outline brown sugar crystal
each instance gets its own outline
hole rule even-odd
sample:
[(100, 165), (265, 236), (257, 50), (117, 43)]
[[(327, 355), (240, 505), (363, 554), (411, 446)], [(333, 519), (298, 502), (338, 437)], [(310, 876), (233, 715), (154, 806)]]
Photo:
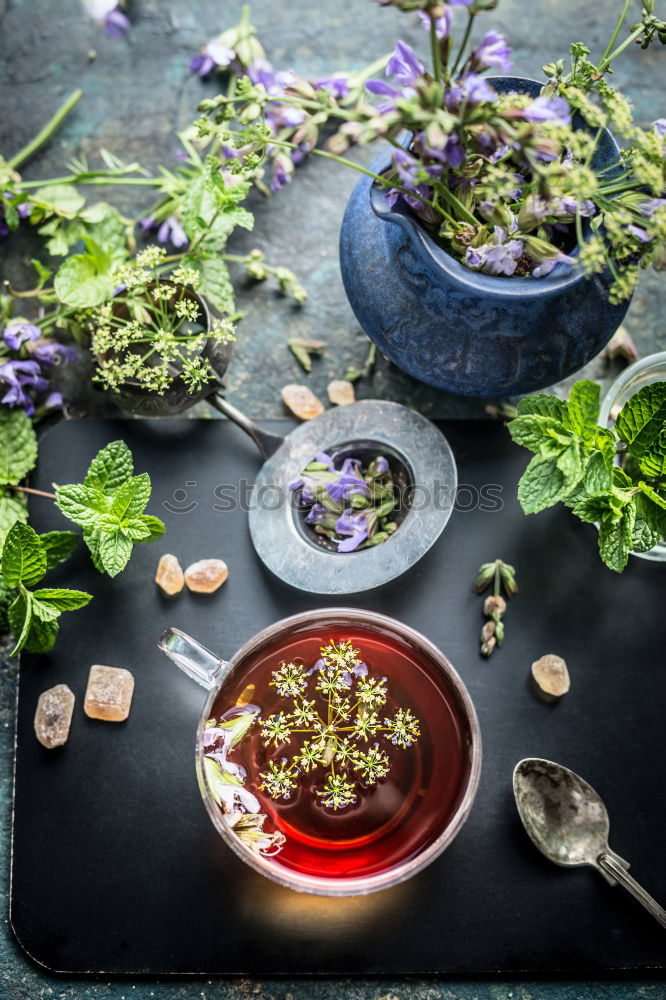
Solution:
[(324, 408), (322, 404), (308, 387), (296, 384), (290, 384), (283, 387), (281, 393), (283, 401), (290, 411), (296, 416), (303, 420), (310, 420), (324, 412)]
[(134, 688), (134, 677), (127, 669), (100, 665), (93, 665), (90, 670), (84, 703), (84, 712), (91, 718), (109, 721), (120, 722), (126, 720), (130, 710)]
[(165, 595), (172, 596), (179, 594), (183, 590), (185, 581), (183, 571), (177, 558), (173, 555), (168, 553), (161, 556), (158, 565), (155, 577), (155, 581)]
[(34, 719), (34, 728), (37, 739), (47, 750), (64, 745), (68, 738), (75, 701), (75, 696), (66, 684), (59, 684), (43, 692), (39, 698)]
[(190, 565), (185, 571), (185, 581), (190, 591), (208, 594), (217, 590), (227, 579), (229, 575), (227, 564), (221, 559), (210, 558), (201, 560)]

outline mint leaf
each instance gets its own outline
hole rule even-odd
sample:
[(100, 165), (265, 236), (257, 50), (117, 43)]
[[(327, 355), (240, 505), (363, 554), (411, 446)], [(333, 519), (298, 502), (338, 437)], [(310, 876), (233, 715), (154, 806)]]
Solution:
[(0, 485), (9, 484), (18, 484), (33, 468), (37, 459), (37, 438), (31, 422), (23, 410), (0, 407)]
[(116, 440), (107, 445), (95, 456), (90, 465), (84, 483), (86, 487), (100, 490), (107, 495), (113, 493), (133, 476), (133, 459), (130, 449), (123, 440)]
[(666, 538), (666, 509), (652, 500), (649, 496), (643, 493), (638, 493), (634, 499), (636, 510), (636, 522), (634, 528), (634, 551), (647, 551)]
[(37, 582), (44, 576), (47, 566), (46, 556), (35, 530), (18, 520), (10, 529), (5, 540), (2, 553), (1, 571), (6, 585), (10, 587), (23, 583), (29, 586)]
[(610, 466), (601, 451), (595, 451), (590, 456), (586, 465), (584, 475), (584, 486), (587, 493), (591, 496), (596, 496), (601, 495), (609, 491), (611, 487), (612, 481)]
[(659, 479), (666, 478), (666, 454), (662, 455), (656, 454), (649, 454), (639, 460), (639, 465), (642, 472), (646, 475), (652, 478)]
[(625, 403), (617, 419), (615, 429), (619, 438), (627, 443), (631, 452), (640, 459), (651, 451), (652, 446), (662, 434), (666, 425), (666, 382), (658, 382), (644, 386)]
[(508, 428), (512, 438), (516, 443), (537, 453), (547, 450), (550, 454), (554, 443), (556, 446), (555, 451), (557, 455), (561, 449), (569, 445), (573, 438), (562, 422), (551, 417), (536, 415), (526, 415), (515, 418), (509, 423)]
[(33, 616), (25, 645), (26, 651), (34, 653), (44, 653), (49, 651), (53, 648), (59, 628), (59, 620), (43, 621)]
[(596, 431), (599, 413), (600, 397), (600, 388), (598, 384), (589, 380), (583, 380), (574, 384), (569, 394), (568, 407), (569, 422), (573, 430), (584, 438), (591, 438)]
[(9, 623), (8, 612), (10, 606), (16, 598), (16, 589), (7, 587), (0, 575), (0, 631), (5, 632), (9, 631), (10, 627)]
[(43, 588), (33, 592), (33, 599), (56, 610), (58, 614), (63, 611), (75, 610), (87, 605), (92, 598), (92, 595), (82, 591), (66, 589)]
[(599, 551), (603, 561), (611, 569), (617, 572), (622, 572), (627, 563), (633, 540), (633, 531), (636, 518), (636, 507), (634, 502), (630, 501), (624, 508), (622, 515), (618, 518), (615, 514), (605, 515), (601, 520), (599, 530)]
[(555, 463), (540, 456), (535, 456), (528, 465), (518, 485), (518, 499), (525, 513), (536, 513), (554, 504), (563, 497), (565, 490), (565, 478), (562, 472)]
[(609, 514), (610, 509), (607, 496), (584, 496), (579, 498), (571, 506), (573, 513), (582, 521), (588, 523), (595, 523), (600, 521), (605, 516)]
[(99, 572), (103, 573), (105, 569), (100, 556), (100, 544), (102, 533), (98, 528), (85, 528), (83, 534), (83, 539), (89, 550), (94, 567)]
[(45, 214), (55, 214), (68, 219), (73, 219), (85, 204), (85, 198), (81, 196), (73, 185), (50, 185), (39, 188), (33, 192), (30, 198), (31, 202), (43, 210)]
[(25, 646), (29, 635), (32, 618), (32, 597), (30, 592), (24, 590), (18, 594), (8, 610), (8, 617), (11, 630), (16, 640), (14, 648), (10, 655), (17, 655)]
[(56, 488), (56, 505), (66, 517), (83, 527), (92, 527), (100, 514), (106, 513), (109, 505), (106, 497), (102, 491), (83, 485), (72, 484)]
[(76, 533), (68, 531), (52, 531), (40, 535), (39, 538), (46, 556), (47, 570), (51, 569), (65, 561), (70, 557), (78, 543), (79, 537)]
[(60, 302), (78, 309), (84, 309), (99, 305), (111, 297), (114, 289), (111, 277), (111, 259), (108, 255), (88, 254), (75, 254), (67, 257), (58, 270), (54, 280), (54, 288)]
[(562, 473), (564, 477), (564, 484), (563, 488), (566, 494), (570, 492), (581, 482), (583, 474), (583, 466), (580, 453), (580, 445), (579, 441), (574, 439), (569, 446), (564, 449), (559, 455), (556, 460), (556, 464), (558, 468)]
[(163, 536), (166, 529), (164, 523), (158, 518), (152, 515), (142, 515), (141, 520), (149, 531), (149, 536), (137, 540), (143, 542), (151, 542)]
[(124, 569), (131, 556), (133, 548), (132, 540), (121, 530), (114, 533), (102, 533), (99, 540), (99, 558), (105, 570), (112, 578)]
[(128, 482), (122, 485), (116, 494), (109, 512), (111, 516), (121, 519), (136, 517), (142, 513), (146, 506), (150, 497), (151, 489), (151, 482), (148, 474), (144, 473), (133, 478)]
[(124, 522), (122, 530), (134, 541), (147, 541), (151, 536), (151, 530), (149, 526), (145, 524), (142, 518), (135, 518), (128, 521)]
[(556, 397), (548, 394), (539, 393), (524, 398), (519, 401), (517, 405), (518, 412), (520, 416), (532, 414), (551, 418), (559, 421), (566, 425), (568, 420), (567, 413), (567, 404), (563, 401)]
[(10, 529), (17, 520), (27, 524), (28, 513), (26, 503), (20, 495), (14, 496), (10, 494), (0, 495), (0, 552), (3, 546), (6, 536)]
[(639, 481), (638, 486), (639, 490), (655, 504), (665, 510), (666, 510), (666, 497), (661, 495), (650, 485), (642, 481)]

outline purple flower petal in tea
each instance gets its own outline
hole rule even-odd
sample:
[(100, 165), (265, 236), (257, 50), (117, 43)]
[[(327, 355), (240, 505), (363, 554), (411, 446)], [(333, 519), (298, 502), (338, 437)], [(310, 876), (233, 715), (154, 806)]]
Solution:
[(338, 542), (338, 552), (348, 552), (355, 551), (368, 537), (368, 523), (364, 512), (355, 514), (350, 511), (346, 511), (336, 520), (336, 532), (341, 535), (349, 536), (342, 541)]

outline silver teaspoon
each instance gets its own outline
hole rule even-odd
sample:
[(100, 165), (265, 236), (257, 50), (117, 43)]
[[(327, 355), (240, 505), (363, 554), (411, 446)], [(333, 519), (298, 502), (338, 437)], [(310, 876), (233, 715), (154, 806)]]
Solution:
[(578, 775), (562, 765), (541, 758), (525, 758), (516, 765), (513, 776), (513, 790), (519, 814), (526, 831), (537, 848), (550, 860), (562, 866), (590, 865), (598, 869), (611, 885), (621, 884), (652, 914), (662, 927), (666, 927), (666, 911), (628, 873), (629, 864), (608, 846), (609, 818), (603, 801), (594, 789)]

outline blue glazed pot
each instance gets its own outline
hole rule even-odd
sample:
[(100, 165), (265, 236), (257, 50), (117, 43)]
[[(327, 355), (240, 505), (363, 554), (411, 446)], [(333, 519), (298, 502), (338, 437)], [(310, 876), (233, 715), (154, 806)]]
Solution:
[[(603, 348), (622, 321), (630, 302), (612, 305), (607, 298), (612, 278), (608, 270), (586, 280), (576, 268), (560, 263), (544, 278), (513, 278), (477, 273), (456, 260), (434, 241), (402, 200), (390, 208), (380, 187), (364, 176), (353, 191), (345, 212), (340, 236), (340, 261), (345, 290), (359, 323), (381, 352), (405, 372), (434, 387), (470, 397), (498, 397), (523, 394), (550, 386), (581, 368)], [(536, 81), (517, 78), (495, 78), (492, 85), (499, 91), (517, 90), (537, 97), (542, 85)], [(619, 150), (611, 134), (605, 131), (597, 148), (595, 167), (612, 163)], [(390, 164), (388, 155), (371, 167), (378, 174)]]

